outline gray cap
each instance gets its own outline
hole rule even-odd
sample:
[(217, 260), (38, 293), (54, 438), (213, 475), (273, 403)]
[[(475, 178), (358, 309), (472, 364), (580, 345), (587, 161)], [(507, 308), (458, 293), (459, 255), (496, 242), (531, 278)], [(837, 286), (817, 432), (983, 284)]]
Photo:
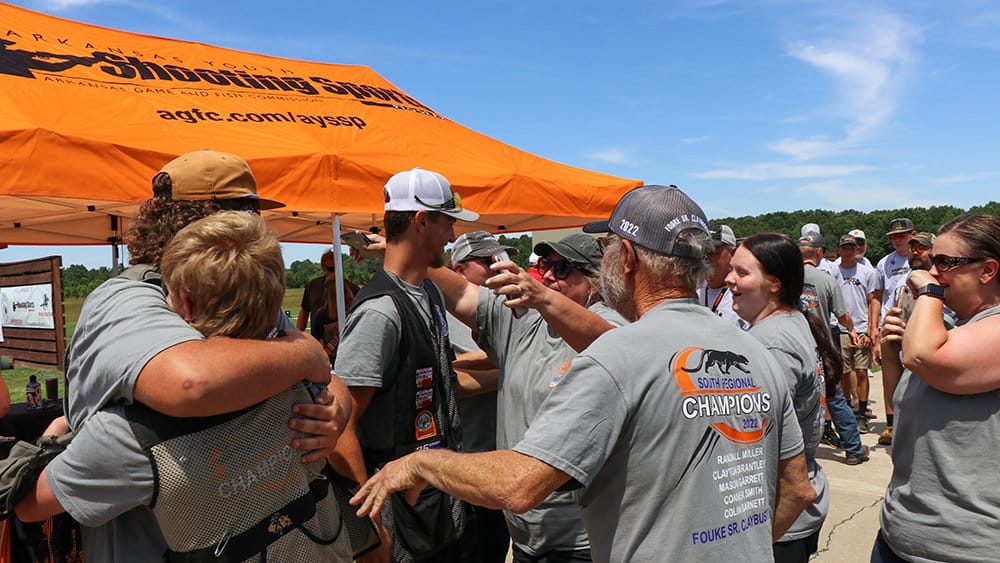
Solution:
[(815, 223), (807, 223), (802, 226), (800, 230), (800, 236), (804, 236), (808, 233), (812, 232), (814, 233), (821, 234), (821, 231), (819, 225)]
[(822, 235), (817, 232), (810, 231), (804, 234), (799, 240), (798, 244), (803, 247), (818, 248), (825, 248), (825, 241)]
[(723, 246), (727, 246), (731, 248), (737, 248), (737, 241), (734, 233), (730, 226), (721, 224), (710, 224), (708, 227), (710, 236), (714, 246), (717, 249)]
[(603, 253), (595, 238), (585, 234), (577, 233), (566, 237), (557, 242), (540, 242), (534, 246), (533, 252), (543, 257), (553, 252), (574, 263), (587, 266), (593, 274), (598, 272), (603, 258)]
[(487, 258), (499, 251), (507, 251), (510, 257), (515, 257), (518, 251), (515, 247), (501, 245), (493, 235), (485, 231), (475, 231), (460, 235), (454, 243), (451, 255), (451, 262), (453, 266), (458, 263), (471, 257), (478, 258)]
[(707, 220), (700, 206), (675, 186), (650, 185), (638, 187), (625, 194), (617, 204), (609, 220), (589, 223), (583, 227), (585, 233), (612, 232), (623, 238), (660, 254), (703, 259), (703, 254), (676, 241), (678, 236), (683, 230), (696, 229), (708, 234)]

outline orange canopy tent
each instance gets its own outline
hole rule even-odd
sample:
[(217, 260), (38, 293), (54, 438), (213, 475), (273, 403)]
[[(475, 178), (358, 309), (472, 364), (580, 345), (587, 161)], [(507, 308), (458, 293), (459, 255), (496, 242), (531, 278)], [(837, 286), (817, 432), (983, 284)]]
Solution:
[(460, 230), (521, 231), (576, 226), (595, 218), (607, 218), (620, 196), (640, 182), (579, 169), (537, 157), (469, 129), (436, 112), (366, 67), (298, 61), (225, 49), (202, 44), (129, 33), (61, 19), (0, 3), (0, 244), (105, 244), (122, 230), (137, 204), (151, 195), (150, 179), (164, 163), (187, 151), (210, 147), (246, 157), (257, 177), (261, 196), (287, 203), (284, 209), (264, 213), (284, 242), (330, 242), (332, 213), (347, 227), (364, 228), (379, 224), (383, 205), (382, 185), (392, 173), (417, 166), (441, 172), (450, 179), (467, 207), (482, 214), (479, 223), (456, 225)]

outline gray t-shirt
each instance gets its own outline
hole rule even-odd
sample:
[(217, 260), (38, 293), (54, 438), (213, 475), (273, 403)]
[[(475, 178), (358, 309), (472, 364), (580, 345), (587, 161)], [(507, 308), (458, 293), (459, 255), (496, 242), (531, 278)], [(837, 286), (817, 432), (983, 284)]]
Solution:
[[(487, 392), (477, 395), (457, 400), (462, 426), (463, 450), (470, 452), (492, 451), (496, 449), (497, 401), (497, 392)], [(449, 333), (449, 340), (456, 355), (476, 351), (480, 349), (474, 339), (470, 328), (449, 313), (447, 317)]]
[[(839, 283), (846, 306), (851, 315), (855, 329), (859, 334), (868, 330), (868, 295), (878, 289), (880, 284), (877, 272), (870, 267), (858, 263), (852, 267), (838, 266), (835, 278)], [(846, 327), (839, 325), (842, 330), (846, 332)]]
[(560, 469), (584, 487), (578, 494), (595, 561), (768, 561), (773, 559), (771, 533), (778, 463), (802, 452), (803, 444), (787, 385), (773, 357), (756, 339), (712, 314), (693, 299), (673, 299), (657, 305), (636, 322), (606, 333), (573, 361), (569, 372), (549, 395), (522, 441), (514, 449)]
[[(134, 386), (139, 374), (148, 361), (167, 348), (186, 341), (203, 339), (202, 335), (167, 307), (162, 289), (153, 284), (113, 277), (100, 285), (86, 299), (75, 331), (67, 362), (67, 381), (66, 414), (71, 426), (79, 429), (96, 412), (105, 406), (132, 402)], [(80, 527), (82, 544), (89, 557), (95, 561), (122, 562), (153, 560), (162, 556), (166, 544), (148, 509), (138, 508), (99, 524), (92, 520)], [(47, 466), (47, 479), (52, 489), (64, 491), (60, 501), (69, 509), (76, 487), (83, 486), (80, 476), (86, 473), (87, 465), (71, 466), (54, 463)], [(112, 461), (111, 450), (97, 445), (92, 451)], [(125, 472), (134, 468), (121, 463), (120, 470)]]
[[(532, 309), (519, 319), (514, 317), (502, 297), (498, 297), (485, 288), (480, 288), (477, 316), (480, 345), (500, 371), (498, 391), (497, 449), (509, 449), (521, 440), (549, 392), (566, 373), (576, 352), (548, 325), (538, 311)], [(572, 550), (589, 548), (589, 543), (580, 515), (580, 509), (570, 492), (555, 492), (537, 507), (523, 514), (505, 513), (512, 539), (524, 551), (538, 555), (553, 550)], [(589, 309), (616, 326), (626, 324), (625, 318), (599, 302)]]
[(847, 311), (842, 292), (833, 277), (815, 267), (804, 266), (804, 274), (803, 291), (800, 300), (812, 314), (816, 314), (819, 319), (825, 323), (830, 318), (831, 313), (836, 317), (843, 315)]
[(67, 417), (72, 427), (79, 427), (90, 415), (107, 405), (132, 402), (134, 386), (139, 374), (148, 361), (161, 352), (177, 344), (192, 340), (200, 340), (204, 337), (167, 306), (162, 288), (152, 284), (112, 277), (94, 290), (84, 302), (68, 355), (67, 371)]
[[(821, 528), (829, 509), (828, 479), (816, 460), (815, 453), (820, 441), (824, 414), (821, 399), (826, 390), (824, 380), (818, 367), (821, 361), (816, 350), (816, 344), (805, 317), (798, 311), (776, 312), (753, 325), (748, 332), (757, 339), (774, 355), (787, 382), (802, 435), (809, 477), (817, 496), (816, 500), (800, 514), (789, 530), (779, 541), (791, 541), (806, 537), (816, 532)], [(820, 276), (829, 277), (819, 271)]]
[[(997, 523), (1000, 500), (1000, 449), (997, 445), (1000, 434), (1000, 390), (971, 395), (959, 395), (941, 392), (928, 385), (917, 375), (905, 369), (894, 396), (895, 420), (892, 451), (893, 471), (881, 510), (881, 526), (884, 539), (899, 556), (916, 563), (996, 561), (1000, 537), (1000, 527)], [(1000, 313), (999, 305), (975, 315), (969, 323)]]

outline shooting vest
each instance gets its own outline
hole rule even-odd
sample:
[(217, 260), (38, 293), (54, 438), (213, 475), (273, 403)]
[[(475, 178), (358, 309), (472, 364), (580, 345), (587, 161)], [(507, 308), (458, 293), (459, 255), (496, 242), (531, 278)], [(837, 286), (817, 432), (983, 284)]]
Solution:
[[(432, 282), (424, 280), (423, 288), (429, 297), (431, 313), (431, 328), (411, 296), (380, 268), (355, 298), (352, 311), (367, 300), (390, 295), (401, 320), (400, 337), (396, 351), (383, 367), (383, 386), (375, 392), (374, 402), (391, 396), (394, 416), (378, 418), (370, 407), (362, 417), (363, 434), (359, 433), (359, 440), (367, 470), (372, 475), (388, 462), (420, 449), (443, 448), (461, 452), (461, 432), (455, 396), (455, 378), (452, 366), (454, 354), (448, 339), (447, 323), (440, 294)], [(408, 505), (401, 493), (392, 493), (383, 507), (382, 523), (394, 540), (393, 559), (398, 563), (435, 560), (437, 555), (458, 540), (465, 528), (467, 504), (436, 489), (429, 487), (423, 490), (415, 506)], [(365, 436), (374, 433), (392, 437), (391, 447), (375, 448), (366, 443)]]
[(167, 560), (184, 562), (301, 561), (351, 561), (352, 554), (347, 532), (342, 534), (341, 514), (329, 480), (325, 474), (325, 460), (304, 465), (290, 443), (293, 438), (304, 436), (288, 428), (287, 422), (293, 404), (313, 401), (304, 382), (249, 409), (218, 416), (199, 418), (172, 418), (135, 403), (125, 408), (133, 432), (154, 466), (155, 487), (150, 506), (168, 546)]

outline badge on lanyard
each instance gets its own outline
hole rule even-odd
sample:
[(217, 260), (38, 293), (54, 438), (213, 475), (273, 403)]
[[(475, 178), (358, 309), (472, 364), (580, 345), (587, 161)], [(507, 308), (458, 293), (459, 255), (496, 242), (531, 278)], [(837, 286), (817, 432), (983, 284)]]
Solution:
[(425, 440), (434, 436), (437, 435), (436, 425), (433, 416), (429, 410), (422, 410), (418, 412), (415, 421), (415, 437), (417, 441)]

